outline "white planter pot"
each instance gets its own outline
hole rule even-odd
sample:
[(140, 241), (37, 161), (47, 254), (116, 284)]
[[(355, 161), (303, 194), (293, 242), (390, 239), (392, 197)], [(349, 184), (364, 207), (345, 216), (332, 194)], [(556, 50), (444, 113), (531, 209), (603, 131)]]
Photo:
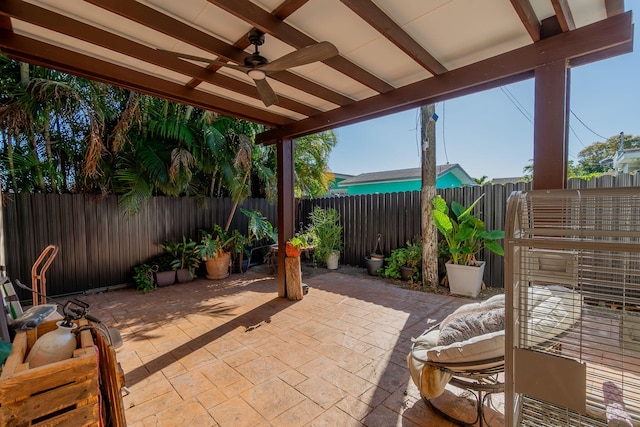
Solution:
[(481, 288), (484, 269), (485, 265), (485, 261), (480, 261), (478, 266), (471, 266), (448, 263), (446, 263), (447, 274), (449, 283), (450, 291), (453, 294), (468, 296), (474, 298), (479, 295)]
[(330, 253), (326, 261), (328, 269), (333, 270), (337, 269), (339, 264), (340, 253), (339, 251), (335, 251), (331, 253)]

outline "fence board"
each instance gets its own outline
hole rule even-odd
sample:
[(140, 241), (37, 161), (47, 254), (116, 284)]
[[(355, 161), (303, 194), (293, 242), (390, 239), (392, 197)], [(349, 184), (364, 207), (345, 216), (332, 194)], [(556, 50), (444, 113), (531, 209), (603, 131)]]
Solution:
[[(228, 199), (206, 199), (203, 204), (196, 198), (181, 198), (161, 197), (153, 198), (135, 217), (125, 217), (118, 210), (119, 197), (109, 196), (97, 199), (90, 195), (22, 194), (10, 194), (5, 196), (3, 239), (7, 256), (7, 273), (10, 278), (19, 279), (30, 287), (31, 281), (31, 267), (43, 249), (50, 244), (57, 244), (61, 250), (47, 272), (47, 294), (52, 295), (78, 293), (90, 289), (112, 286), (129, 281), (132, 268), (162, 251), (157, 244), (166, 240), (181, 240), (183, 235), (200, 241), (200, 229), (210, 230), (215, 222), (223, 226), (233, 202)], [(262, 199), (248, 201), (240, 207), (260, 210), (273, 224), (277, 223), (277, 207)], [(237, 211), (232, 224), (246, 234), (247, 218)], [(31, 294), (18, 288), (20, 299), (30, 300)]]
[[(224, 226), (232, 205), (231, 199), (155, 197), (135, 217), (125, 217), (118, 210), (118, 196), (98, 198), (88, 195), (6, 194), (3, 215), (4, 221), (3, 240), (7, 257), (7, 274), (13, 279), (17, 278), (30, 286), (31, 266), (47, 244), (59, 244), (60, 252), (47, 273), (48, 293), (52, 295), (70, 293), (119, 284), (129, 280), (132, 267), (161, 252), (158, 243), (167, 240), (181, 240), (183, 235), (200, 241), (200, 229), (210, 230), (215, 223)], [(341, 259), (342, 263), (364, 267), (364, 257), (372, 252), (376, 244), (377, 235), (381, 234), (381, 246), (385, 255), (421, 233), (420, 192), (414, 192), (332, 197), (298, 200), (296, 206), (296, 231), (308, 223), (308, 215), (315, 206), (338, 209), (344, 229), (344, 249)], [(467, 206), (481, 195), (486, 194), (477, 209), (489, 229), (504, 229), (507, 199), (513, 191), (529, 189), (529, 183), (441, 189), (436, 192), (449, 202), (455, 200)], [(582, 188), (612, 186), (640, 186), (640, 174), (601, 177), (587, 181), (572, 179), (568, 181), (569, 188)], [(500, 287), (503, 283), (503, 258), (486, 251), (479, 257), (487, 262), (484, 279), (487, 284)], [(262, 199), (249, 199), (238, 207), (260, 210), (273, 225), (277, 224), (277, 206)], [(247, 219), (237, 210), (231, 228), (246, 233)], [(21, 298), (27, 299), (31, 296), (19, 290)]]

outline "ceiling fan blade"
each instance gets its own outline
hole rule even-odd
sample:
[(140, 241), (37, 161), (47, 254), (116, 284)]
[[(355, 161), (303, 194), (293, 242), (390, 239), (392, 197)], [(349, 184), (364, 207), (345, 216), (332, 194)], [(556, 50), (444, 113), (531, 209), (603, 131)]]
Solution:
[(158, 51), (170, 55), (185, 59), (208, 63), (220, 66), (236, 69), (246, 73), (250, 68), (234, 64), (202, 57), (161, 49), (155, 49)]
[(268, 107), (272, 105), (277, 104), (278, 99), (276, 94), (269, 84), (266, 79), (259, 79), (254, 81), (256, 85), (258, 93), (260, 96), (264, 104)]
[(281, 57), (265, 65), (258, 68), (264, 71), (272, 72), (279, 71), (294, 67), (328, 59), (338, 55), (339, 53), (336, 47), (329, 42), (322, 42), (304, 47)]

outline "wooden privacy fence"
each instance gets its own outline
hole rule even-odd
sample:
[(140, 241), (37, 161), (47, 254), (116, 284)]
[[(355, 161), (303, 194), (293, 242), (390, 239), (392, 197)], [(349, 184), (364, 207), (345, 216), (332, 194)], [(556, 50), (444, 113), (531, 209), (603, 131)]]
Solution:
[[(400, 193), (389, 193), (370, 195), (341, 196), (313, 199), (302, 199), (298, 205), (298, 219), (306, 224), (309, 212), (316, 206), (324, 208), (335, 208), (341, 214), (341, 222), (344, 228), (344, 250), (340, 262), (344, 264), (364, 266), (364, 257), (372, 252), (375, 247), (378, 233), (382, 238), (382, 249), (386, 256), (390, 255), (391, 250), (404, 246), (407, 241), (421, 234), (420, 211), (420, 191)], [(521, 182), (513, 184), (438, 189), (437, 193), (449, 203), (456, 201), (467, 207), (483, 194), (483, 198), (474, 211), (485, 223), (486, 229), (495, 229), (504, 230), (507, 201), (513, 191), (530, 190), (530, 183)], [(616, 176), (605, 175), (588, 181), (575, 178), (569, 180), (568, 187), (573, 189), (584, 188), (598, 188), (640, 186), (640, 174), (620, 174)], [(478, 257), (487, 262), (484, 274), (484, 282), (490, 286), (504, 287), (504, 266), (503, 257), (486, 250)]]
[[(183, 235), (200, 240), (199, 229), (210, 229), (215, 224), (224, 224), (232, 206), (231, 199), (155, 197), (135, 217), (125, 217), (118, 210), (118, 196), (96, 197), (91, 195), (21, 194), (4, 194), (2, 241), (5, 249), (7, 273), (11, 279), (19, 279), (27, 285), (31, 285), (31, 268), (41, 251), (49, 244), (60, 246), (60, 252), (46, 273), (48, 294), (61, 295), (117, 285), (130, 281), (132, 268), (162, 251), (157, 244), (169, 240), (181, 240)], [(340, 263), (364, 267), (364, 257), (375, 248), (377, 235), (382, 235), (382, 250), (388, 256), (392, 249), (404, 246), (405, 242), (420, 234), (420, 192), (330, 197), (298, 201), (297, 224), (307, 221), (308, 214), (314, 206), (337, 208), (344, 228), (344, 250)], [(504, 229), (507, 200), (512, 191), (529, 189), (528, 183), (444, 189), (437, 192), (449, 202), (455, 200), (467, 206), (483, 193), (484, 197), (476, 209), (489, 229)], [(640, 174), (630, 175), (623, 174), (616, 177), (606, 176), (588, 181), (573, 179), (569, 182), (570, 188), (640, 186)], [(487, 261), (484, 280), (489, 286), (503, 287), (503, 258), (486, 252), (481, 258)], [(277, 208), (263, 199), (248, 199), (240, 207), (259, 210), (275, 225), (277, 221)], [(246, 216), (236, 211), (231, 228), (246, 234)], [(21, 297), (28, 298), (27, 293), (20, 290)]]
[[(112, 286), (130, 281), (132, 268), (162, 251), (158, 245), (164, 241), (181, 241), (183, 235), (200, 241), (200, 229), (210, 229), (215, 223), (224, 225), (233, 203), (230, 199), (180, 197), (155, 197), (134, 217), (125, 217), (118, 211), (118, 196), (97, 197), (79, 194), (5, 194), (6, 201), (3, 210), (4, 234), (7, 274), (12, 279), (17, 279), (31, 287), (31, 268), (41, 251), (49, 244), (58, 245), (61, 249), (46, 273), (48, 295), (59, 295)], [(250, 199), (239, 207), (259, 210), (273, 223), (276, 219), (276, 207), (263, 199)], [(246, 216), (237, 210), (231, 227), (246, 232), (247, 226)], [(22, 291), (21, 297), (31, 298)]]

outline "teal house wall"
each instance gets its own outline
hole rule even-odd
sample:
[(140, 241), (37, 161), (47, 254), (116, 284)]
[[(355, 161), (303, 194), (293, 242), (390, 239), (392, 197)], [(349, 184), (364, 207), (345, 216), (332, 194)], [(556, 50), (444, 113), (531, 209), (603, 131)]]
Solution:
[[(337, 185), (345, 191), (349, 195), (357, 195), (413, 191), (419, 191), (421, 188), (421, 168), (388, 171), (369, 173), (363, 174), (343, 180)], [(448, 188), (477, 185), (475, 181), (457, 164), (447, 165), (437, 166), (436, 188)]]
[(343, 174), (332, 173), (332, 177), (329, 181), (329, 186), (328, 190), (329, 194), (347, 194), (347, 187), (340, 187), (340, 183), (345, 180), (353, 177), (353, 175), (349, 175)]
[(411, 191), (416, 191), (421, 189), (421, 180), (413, 180), (415, 181), (395, 182), (387, 182), (353, 185), (347, 186), (347, 194), (351, 195), (385, 193)]

